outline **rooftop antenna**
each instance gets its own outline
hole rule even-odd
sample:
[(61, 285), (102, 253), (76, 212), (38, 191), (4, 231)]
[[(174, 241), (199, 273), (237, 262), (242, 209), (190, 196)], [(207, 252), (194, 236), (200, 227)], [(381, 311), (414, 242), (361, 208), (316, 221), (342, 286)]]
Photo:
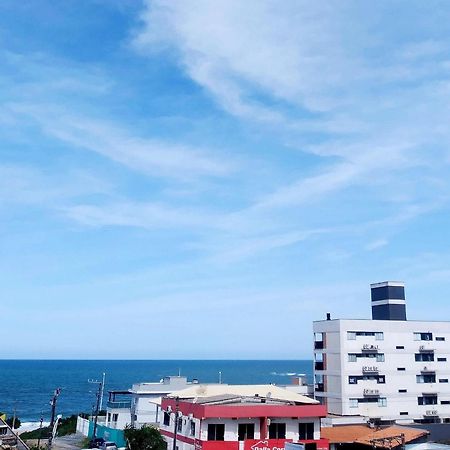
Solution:
[(219, 376), (219, 384), (222, 384), (222, 372), (220, 371), (218, 372)]
[(179, 368), (178, 373), (178, 377), (181, 377), (181, 368)]

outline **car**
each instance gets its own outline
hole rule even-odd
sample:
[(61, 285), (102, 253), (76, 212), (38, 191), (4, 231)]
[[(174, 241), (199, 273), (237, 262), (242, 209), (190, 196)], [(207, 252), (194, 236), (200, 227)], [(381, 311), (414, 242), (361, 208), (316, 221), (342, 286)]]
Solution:
[(100, 448), (102, 450), (118, 450), (118, 449), (117, 445), (113, 442), (104, 442)]
[(90, 449), (97, 448), (101, 448), (105, 441), (103, 438), (94, 438), (96, 439), (92, 439), (89, 443), (89, 447)]

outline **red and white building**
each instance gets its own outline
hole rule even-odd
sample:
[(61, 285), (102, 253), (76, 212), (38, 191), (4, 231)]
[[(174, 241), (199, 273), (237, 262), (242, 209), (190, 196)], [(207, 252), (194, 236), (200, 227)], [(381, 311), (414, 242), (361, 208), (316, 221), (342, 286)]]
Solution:
[(161, 409), (163, 414), (159, 429), (168, 443), (168, 450), (284, 450), (287, 443), (292, 443), (287, 446), (299, 449), (304, 447), (292, 444), (303, 443), (305, 450), (328, 450), (328, 441), (320, 436), (320, 419), (327, 415), (326, 407), (312, 399), (286, 390), (273, 385), (210, 385), (199, 385), (176, 393), (178, 397), (166, 397), (162, 399)]

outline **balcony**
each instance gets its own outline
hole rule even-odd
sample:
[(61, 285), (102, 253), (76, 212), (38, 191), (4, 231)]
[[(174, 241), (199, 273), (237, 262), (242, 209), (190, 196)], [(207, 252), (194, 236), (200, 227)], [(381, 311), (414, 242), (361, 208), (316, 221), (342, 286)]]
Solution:
[(378, 352), (379, 348), (378, 345), (370, 344), (364, 344), (361, 348), (362, 352), (367, 352), (374, 353)]
[(323, 361), (319, 361), (315, 362), (315, 370), (325, 370), (324, 363)]
[(131, 401), (108, 401), (107, 404), (107, 408), (110, 409), (130, 409), (131, 407)]
[(380, 395), (380, 393), (378, 389), (364, 389), (363, 392), (363, 396), (366, 397), (379, 397)]
[(315, 341), (314, 344), (314, 349), (317, 350), (324, 349), (324, 341)]
[(419, 346), (419, 352), (422, 353), (427, 353), (434, 352), (435, 349), (434, 348), (431, 344), (423, 344)]
[(374, 373), (378, 373), (379, 371), (378, 367), (376, 366), (363, 366), (362, 369), (362, 373), (365, 374)]

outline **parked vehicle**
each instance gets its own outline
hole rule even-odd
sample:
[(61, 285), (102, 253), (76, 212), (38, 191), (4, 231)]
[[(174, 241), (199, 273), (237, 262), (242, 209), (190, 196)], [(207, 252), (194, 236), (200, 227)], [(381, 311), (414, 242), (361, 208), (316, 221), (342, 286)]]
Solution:
[(106, 441), (102, 438), (95, 438), (89, 442), (89, 448), (91, 449), (98, 448), (100, 449), (105, 442)]
[(118, 450), (117, 445), (113, 442), (104, 442), (100, 448), (102, 450)]

